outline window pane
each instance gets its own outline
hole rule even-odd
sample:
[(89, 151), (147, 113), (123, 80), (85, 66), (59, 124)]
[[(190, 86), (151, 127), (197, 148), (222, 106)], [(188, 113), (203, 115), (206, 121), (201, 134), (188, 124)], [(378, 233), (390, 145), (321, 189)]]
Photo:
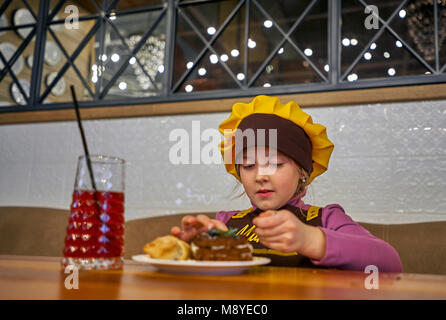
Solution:
[[(34, 51), (34, 40), (29, 41), (25, 46), (25, 38), (35, 29), (36, 19), (33, 17), (38, 13), (39, 1), (28, 1), (29, 8), (21, 1), (12, 1), (8, 6), (0, 18), (0, 28), (4, 28), (14, 26), (14, 30), (0, 30), (0, 51), (7, 63), (4, 63), (0, 58), (0, 73), (2, 77), (0, 80), (0, 106), (28, 105), (27, 98), (29, 99), (31, 78), (31, 68), (32, 64), (28, 65), (27, 61), (31, 62)], [(11, 66), (13, 75), (7, 70), (6, 65), (19, 50), (23, 46), (23, 50), (15, 61)], [(34, 34), (33, 39), (36, 39)]]
[[(165, 20), (163, 17), (135, 55), (131, 54), (135, 48), (139, 45), (146, 33), (150, 31), (152, 27), (160, 16), (161, 10), (145, 12), (120, 16), (118, 14), (116, 19), (110, 22), (116, 27), (114, 29), (109, 22), (106, 26), (104, 49), (105, 56), (102, 60), (102, 64), (105, 68), (101, 84), (101, 92), (108, 87), (110, 81), (114, 81), (105, 98), (110, 99), (121, 97), (140, 97), (158, 95), (162, 88), (163, 78), (166, 73), (166, 68), (164, 67), (165, 49)], [(114, 80), (115, 76), (122, 68), (125, 68), (122, 74)], [(100, 43), (96, 43), (97, 48)]]
[[(374, 18), (371, 11), (367, 13), (365, 11), (366, 8), (357, 0), (343, 0), (342, 3), (341, 20), (342, 18), (341, 27), (341, 70), (343, 74), (361, 53), (364, 48), (367, 44), (379, 30), (382, 24), (378, 19)], [(378, 11), (379, 17), (386, 21), (394, 13), (401, 1), (391, 1), (391, 2), (375, 0), (376, 1), (367, 1), (367, 5), (374, 6)], [(374, 22), (378, 23), (375, 26)]]
[(410, 0), (408, 4), (401, 9), (396, 17), (391, 22), (390, 26), (401, 38), (404, 41), (424, 59), (428, 63), (433, 67), (435, 67), (435, 37), (434, 12), (433, 3), (422, 1), (418, 1)]
[[(181, 12), (178, 14), (174, 72), (174, 88), (185, 75), (193, 67), (196, 72), (186, 76), (187, 84), (183, 83), (180, 89), (182, 92), (189, 83), (188, 89), (189, 91), (195, 83), (194, 90), (222, 89), (237, 86), (237, 84), (220, 63), (225, 63), (234, 75), (243, 71), (244, 36), (242, 30), (244, 30), (244, 9), (238, 10), (225, 28), (212, 45), (214, 52), (208, 50), (198, 63), (198, 67), (194, 68), (194, 62), (206, 46), (205, 41), (210, 41), (235, 9), (238, 1), (231, 0), (229, 1), (214, 2), (181, 6)], [(204, 86), (198, 84), (208, 82)], [(222, 78), (218, 72), (223, 72)], [(200, 77), (195, 80), (195, 76)], [(200, 74), (197, 73), (200, 68)]]
[(406, 48), (396, 45), (396, 39), (386, 30), (378, 39), (375, 43), (363, 56), (360, 61), (352, 71), (344, 80), (350, 81), (352, 82), (358, 80), (370, 78), (388, 78), (409, 75), (423, 75), (428, 71)]
[[(94, 82), (91, 81), (93, 71), (92, 67), (95, 63), (94, 42), (95, 36), (93, 35), (85, 44), (81, 44), (96, 22), (95, 18), (94, 20), (78, 21), (78, 29), (56, 28), (52, 28), (52, 33), (48, 31), (46, 37), (43, 66), (41, 92), (41, 99), (45, 103), (66, 102), (71, 101), (71, 95), (69, 94), (69, 86), (73, 84), (76, 89), (77, 97), (79, 101), (88, 100), (92, 100), (93, 98), (90, 92), (94, 93)], [(54, 79), (62, 70), (62, 69), (69, 59), (65, 56), (64, 51), (71, 59), (80, 45), (84, 45), (80, 52), (74, 60), (74, 67), (70, 66), (48, 93), (46, 94), (47, 89), (52, 84)], [(80, 13), (85, 11), (80, 8)]]
[(269, 20), (258, 7), (253, 4), (250, 9), (250, 19), (249, 36), (247, 44), (248, 56), (248, 82), (256, 74), (269, 55), (280, 42), (283, 38), (276, 25), (273, 24), (269, 27), (265, 27), (265, 21)]
[(219, 58), (215, 54), (208, 52), (199, 63), (192, 71), (186, 79), (186, 80), (179, 89), (180, 92), (190, 92), (223, 89), (238, 88), (237, 82), (231, 77), (229, 73), (222, 65), (219, 61)]
[[(439, 49), (440, 65), (440, 69), (446, 66), (446, 3), (442, 2), (441, 4), (438, 4), (438, 19), (439, 23), (438, 30), (438, 39)], [(442, 71), (446, 73), (446, 69)]]

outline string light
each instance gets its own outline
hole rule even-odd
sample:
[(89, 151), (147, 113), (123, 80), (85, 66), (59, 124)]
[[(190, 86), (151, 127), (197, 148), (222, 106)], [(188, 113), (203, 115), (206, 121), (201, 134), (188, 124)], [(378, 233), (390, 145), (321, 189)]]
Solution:
[(115, 53), (111, 56), (111, 60), (116, 63), (117, 62), (121, 59), (120, 58), (119, 54)]
[(201, 76), (204, 76), (207, 72), (205, 68), (201, 68), (198, 70), (198, 74)]
[(364, 59), (366, 60), (370, 60), (372, 58), (372, 54), (370, 52), (366, 52), (364, 55)]
[(264, 27), (267, 28), (271, 28), (273, 26), (273, 22), (269, 20), (265, 20), (264, 23)]
[(238, 57), (240, 53), (239, 54), (239, 50), (235, 49), (232, 49), (231, 51), (231, 55), (234, 57)]
[(310, 56), (314, 53), (313, 52), (310, 48), (306, 48), (304, 51), (304, 53), (306, 56)]
[(125, 82), (120, 82), (118, 86), (120, 90), (121, 89), (122, 90), (126, 90), (127, 86), (127, 83)]
[(216, 33), (216, 29), (213, 27), (208, 27), (207, 32), (209, 35), (214, 35)]
[(210, 61), (213, 65), (214, 64), (218, 63), (218, 59), (217, 55), (213, 54), (211, 55), (210, 56)]
[(194, 88), (192, 85), (189, 84), (185, 86), (185, 91), (188, 92), (192, 92)]
[(352, 82), (357, 80), (358, 79), (358, 75), (354, 73), (351, 74), (347, 77), (348, 81)]
[(245, 75), (242, 73), (238, 73), (237, 76), (236, 76), (239, 81), (241, 81), (245, 79)]

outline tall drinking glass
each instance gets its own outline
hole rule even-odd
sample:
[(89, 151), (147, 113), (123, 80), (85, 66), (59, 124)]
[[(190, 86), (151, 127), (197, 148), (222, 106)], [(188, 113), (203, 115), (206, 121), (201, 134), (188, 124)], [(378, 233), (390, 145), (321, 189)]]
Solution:
[(118, 158), (101, 155), (91, 155), (90, 160), (96, 188), (95, 192), (91, 182), (90, 174), (85, 156), (79, 156), (68, 226), (65, 241), (62, 263), (63, 269), (68, 265), (74, 265), (81, 269), (119, 269), (123, 267), (124, 245), (124, 199), (125, 161)]

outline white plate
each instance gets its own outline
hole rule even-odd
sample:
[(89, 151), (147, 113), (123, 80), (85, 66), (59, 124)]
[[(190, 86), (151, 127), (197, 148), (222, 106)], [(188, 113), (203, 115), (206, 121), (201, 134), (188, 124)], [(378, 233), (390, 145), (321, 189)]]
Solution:
[(133, 260), (141, 263), (150, 265), (158, 269), (159, 271), (171, 273), (190, 274), (213, 275), (224, 275), (239, 274), (251, 267), (263, 265), (270, 263), (270, 259), (262, 257), (256, 257), (251, 261), (201, 261), (191, 260), (179, 261), (173, 260), (151, 259), (149, 255), (145, 254), (141, 254), (132, 257)]
[[(59, 79), (59, 80), (53, 87), (51, 90), (51, 93), (56, 96), (60, 96), (64, 94), (66, 88), (66, 84), (64, 79), (63, 77)], [(49, 86), (57, 75), (57, 72), (51, 72), (46, 78), (46, 86)]]
[[(5, 15), (3, 13), (0, 17), (0, 28), (3, 27), (7, 27), (9, 26), (8, 21)], [(0, 36), (4, 35), (7, 32), (5, 31), (0, 31)]]
[[(0, 50), (7, 62), (8, 61), (9, 61), (17, 50), (17, 47), (11, 43), (7, 42), (2, 42), (4, 43), (0, 43)], [(12, 71), (13, 71), (15, 75), (17, 75), (23, 70), (24, 64), (23, 60), (23, 56), (19, 56), (19, 57), (16, 61), (12, 67)], [(4, 64), (0, 58), (0, 70), (4, 68)]]
[(62, 54), (57, 44), (50, 40), (46, 41), (44, 58), (45, 62), (52, 66), (56, 65), (60, 62), (62, 58)]
[[(32, 15), (30, 11), (24, 8), (22, 8), (17, 10), (14, 14), (13, 19), (14, 26), (18, 26), (22, 25), (33, 24), (35, 23), (35, 20)], [(16, 29), (16, 31), (19, 35), (21, 37), (25, 40), (28, 35), (32, 31), (33, 27), (29, 27), (27, 28), (22, 28)]]

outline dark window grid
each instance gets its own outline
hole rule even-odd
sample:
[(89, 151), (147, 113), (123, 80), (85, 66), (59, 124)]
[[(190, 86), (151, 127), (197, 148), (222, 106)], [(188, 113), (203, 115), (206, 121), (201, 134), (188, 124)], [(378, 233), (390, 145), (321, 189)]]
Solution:
[[(228, 16), (210, 40), (206, 40), (199, 30), (192, 21), (183, 10), (179, 7), (177, 7), (177, 12), (183, 17), (193, 30), (203, 43), (205, 46), (197, 56), (193, 62), (193, 67), (187, 70), (181, 77), (174, 86), (171, 93), (175, 93), (192, 71), (194, 71), (198, 64), (202, 59), (208, 50), (214, 54), (218, 56), (218, 55), (212, 46), (215, 42), (239, 11), (242, 7), (246, 0), (241, 0)], [(242, 90), (243, 86), (233, 73), (231, 69), (227, 65), (227, 64), (220, 60), (219, 62), (234, 81)]]
[(12, 77), (13, 83), (15, 83), (17, 86), (19, 90), (24, 97), (28, 106), (30, 103), (30, 101), (28, 95), (24, 90), (14, 73), (12, 69), (7, 62), (7, 61), (1, 52), (0, 53), (0, 59), (4, 65), (7, 72), (9, 72), (11, 77)]
[(173, 71), (170, 70), (174, 63), (175, 38), (176, 36), (175, 32), (176, 28), (176, 6), (174, 0), (166, 0), (165, 5), (167, 5), (166, 20), (166, 37), (164, 59), (164, 64), (166, 72), (163, 78), (162, 95), (164, 97), (168, 97), (170, 94), (171, 83), (173, 82)]
[[(411, 76), (399, 76), (398, 78), (390, 79), (385, 78), (367, 79), (356, 82), (331, 82), (329, 86), (323, 83), (315, 83), (311, 85), (283, 85), (268, 89), (271, 94), (283, 94), (288, 93), (339, 90), (376, 87), (387, 87), (425, 83), (423, 84), (433, 83), (446, 82), (446, 76), (442, 74), (438, 74), (427, 76), (423, 75)], [(181, 101), (222, 97), (250, 96), (254, 94), (259, 94), (265, 91), (264, 88), (259, 88), (253, 87), (248, 90), (216, 90), (201, 92), (198, 94), (185, 94), (180, 92), (173, 94), (169, 90), (165, 91), (165, 95), (148, 98), (135, 98), (131, 100), (136, 104), (145, 103), (149, 100), (154, 102), (173, 101)], [(336, 5), (329, 5), (329, 18), (332, 22), (331, 26), (337, 23), (339, 29), (341, 0), (332, 0)], [(62, 103), (45, 105), (39, 104), (34, 104), (35, 110), (52, 110), (62, 108), (71, 108), (70, 103)], [(339, 48), (332, 52), (339, 53), (340, 34), (338, 29), (337, 36), (331, 29), (328, 41), (330, 49)], [(34, 28), (29, 36), (28, 36), (8, 63), (12, 66), (18, 57), (17, 52), (21, 53), (32, 38), (36, 31)], [(169, 0), (169, 21), (176, 23), (177, 8), (174, 7), (174, 0)], [(116, 100), (107, 102), (101, 101), (101, 105), (121, 105), (125, 100), (128, 104), (128, 98), (121, 100)], [(1, 112), (20, 111), (26, 106), (11, 107), (3, 108)], [(330, 70), (331, 75), (330, 79), (340, 79), (339, 72), (335, 72), (331, 65)], [(93, 107), (97, 106), (98, 101), (86, 101), (81, 103), (87, 107)], [(11, 0), (6, 0), (0, 8), (0, 14), (5, 11)], [(169, 58), (173, 61), (173, 55), (170, 49), (164, 57)], [(54, 9), (48, 18), (50, 22), (58, 10)], [(245, 28), (245, 37), (249, 32), (249, 23)], [(247, 8), (250, 4), (251, 0), (245, 0)], [(171, 72), (167, 72), (171, 81), (167, 83), (172, 84), (171, 77)], [(1, 77), (9, 71), (2, 70)], [(61, 0), (58, 4), (61, 7), (65, 0)], [(440, 71), (442, 73), (446, 67), (446, 63)], [(167, 36), (174, 40), (174, 36), (168, 34)], [(436, 53), (438, 57), (438, 46), (436, 46)], [(30, 27), (22, 24), (21, 28)], [(36, 42), (36, 47), (43, 45)], [(166, 69), (169, 70), (169, 65), (166, 63)], [(205, 1), (197, 1), (197, 3), (205, 3)], [(249, 10), (245, 16), (249, 18)], [(336, 17), (331, 16), (335, 13), (337, 13)], [(183, 4), (188, 6), (191, 2)], [(362, 52), (358, 57), (360, 58), (363, 54)], [(33, 78), (35, 72), (33, 67)], [(373, 42), (373, 39), (366, 48)], [(331, 56), (336, 57), (336, 53)], [(38, 13), (40, 18), (41, 12)], [(167, 30), (172, 27), (168, 26)], [(329, 60), (331, 63), (334, 59)]]
[(48, 96), (52, 89), (58, 82), (66, 72), (69, 68), (69, 67), (73, 65), (73, 62), (92, 38), (99, 28), (102, 18), (98, 18), (95, 23), (81, 42), (76, 48), (71, 56), (67, 60), (63, 66), (58, 72), (56, 76), (53, 81), (49, 84), (44, 92), (40, 97), (39, 102), (42, 103), (44, 99)]
[[(435, 51), (435, 61), (436, 59), (435, 65), (437, 73), (441, 73), (440, 66), (439, 49), (438, 36), (439, 38), (438, 31), (438, 23), (439, 25), (438, 18), (438, 6), (437, 1), (433, 0), (434, 6), (434, 31)], [(446, 63), (445, 66), (446, 68)]]
[[(435, 70), (410, 46), (392, 29), (389, 25), (393, 20), (401, 9), (407, 4), (408, 0), (403, 0), (400, 4), (386, 21), (382, 19), (379, 15), (377, 16), (374, 15), (379, 21), (382, 24), (379, 30), (372, 38), (367, 44), (349, 67), (344, 73), (341, 77), (340, 81), (345, 81), (345, 79), (353, 69), (359, 62), (364, 54), (368, 49), (372, 43), (376, 41), (384, 32), (387, 29), (393, 37), (401, 42), (404, 48), (410, 52), (417, 60), (425, 66), (428, 70), (434, 74), (440, 73)], [(366, 7), (368, 5), (362, 0), (357, 0), (362, 6)]]
[(298, 54), (307, 61), (314, 71), (322, 78), (324, 82), (328, 82), (327, 77), (321, 73), (318, 67), (306, 56), (295, 42), (290, 37), (290, 36), (300, 24), (313, 7), (320, 1), (318, 0), (313, 0), (307, 7), (295, 22), (288, 32), (285, 33), (279, 25), (260, 4), (255, 0), (251, 0), (267, 19), (272, 21), (284, 38), (280, 42), (271, 52), (267, 58), (259, 68), (250, 80), (247, 87), (251, 87), (262, 73), (263, 73), (265, 68), (271, 61), (275, 57), (277, 53), (287, 40)]
[[(0, 58), (5, 66), (0, 75), (0, 83), (9, 71), (10, 75), (13, 81), (17, 86), (20, 92), (25, 99), (27, 106), (30, 106), (32, 101), (32, 90), (28, 93), (26, 93), (17, 78), (12, 69), (12, 67), (16, 61), (22, 54), (34, 36), (36, 32), (37, 24), (35, 23), (25, 25), (6, 27), (8, 28), (2, 28), (2, 30), (19, 30), (17, 29), (32, 27), (30, 34), (26, 38), (19, 47), (9, 61), (6, 61), (5, 57), (0, 53)], [(32, 9), (26, 0), (21, 1), (33, 16), (34, 19), (37, 23), (38, 20), (35, 15)], [(12, 2), (12, 1), (5, 1), (0, 9), (0, 15), (4, 14), (7, 8)], [(32, 80), (31, 83), (32, 86)]]
[(340, 68), (341, 63), (340, 59), (341, 55), (341, 51), (339, 44), (341, 40), (341, 31), (340, 33), (341, 25), (340, 21), (341, 15), (341, 0), (332, 0), (328, 1), (327, 8), (328, 12), (327, 13), (327, 42), (328, 42), (327, 46), (328, 50), (327, 54), (329, 69), (329, 82), (331, 86), (336, 87), (339, 83), (339, 78), (338, 76)]
[(173, 0), (176, 1), (178, 4), (178, 6), (186, 6), (195, 5), (206, 4), (216, 2), (222, 2), (222, 0), (203, 0), (189, 1)]
[[(81, 42), (76, 48), (72, 55), (68, 57), (66, 62), (62, 68), (59, 71), (56, 76), (53, 80), (47, 87), (43, 94), (40, 96), (39, 103), (43, 103), (43, 101), (66, 72), (70, 66), (74, 66), (74, 61), (82, 51), (91, 39), (96, 33), (100, 27), (104, 18), (101, 14), (98, 19), (96, 19), (95, 23)], [(105, 6), (108, 4), (104, 1), (104, 14), (110, 12), (115, 7), (119, 0), (114, 0), (109, 6)], [(58, 11), (54, 10), (53, 11), (48, 19), (50, 22), (57, 12)], [(64, 5), (62, 4), (66, 1), (60, 1), (58, 4)], [(41, 63), (43, 61), (38, 61)], [(78, 68), (74, 68), (75, 70)]]
[(5, 0), (1, 6), (0, 7), (0, 17), (5, 12), (10, 3), (12, 3), (12, 0)]
[[(55, 34), (49, 26), (47, 29), (64, 55), (66, 57), (67, 61), (74, 70), (77, 75), (89, 93), (91, 97), (94, 97), (94, 93), (93, 93), (82, 75), (74, 63), (74, 60), (72, 60), (67, 52)], [(35, 20), (38, 21), (37, 18), (33, 12), (29, 9), (28, 9)], [(50, 84), (52, 88), (56, 83), (51, 82)]]
[[(18, 58), (20, 57), (32, 38), (32, 36), (30, 35), (35, 33), (35, 25), (30, 25), (34, 27), (32, 31), (25, 41), (23, 41), (21, 45), (16, 51), (9, 61), (5, 58), (1, 52), (0, 53), (0, 58), (4, 66), (4, 67), (0, 74), (0, 82), (2, 81), (5, 76), (9, 73), (12, 78), (13, 82), (17, 85), (20, 91), (25, 98), (26, 101), (29, 106), (30, 102), (30, 97), (25, 92), (13, 71), (12, 68)], [(28, 42), (27, 39), (28, 41), (29, 36), (31, 36), (31, 37)]]
[[(245, 76), (243, 80), (243, 84), (246, 89), (248, 82), (248, 65), (249, 53), (247, 49), (247, 45), (249, 37), (250, 31), (250, 24), (245, 22), (244, 39), (245, 48), (244, 53), (244, 61), (243, 72)], [(249, 0), (245, 2), (245, 21), (250, 21), (250, 13), (251, 3)]]
[[(110, 19), (106, 18), (106, 22), (110, 25), (118, 36), (119, 39), (127, 51), (127, 52), (130, 56), (131, 57), (127, 59), (123, 65), (126, 68), (123, 68), (122, 73), (119, 74), (118, 77), (128, 68), (128, 62), (132, 57), (133, 53), (121, 33), (118, 29), (113, 22), (110, 21)], [(141, 62), (136, 56), (137, 52), (136, 52), (134, 57), (138, 65), (149, 79), (149, 80), (155, 88), (159, 94), (160, 90), (160, 89), (157, 84), (147, 72), (144, 67), (144, 66)], [(150, 28), (151, 30), (149, 36), (151, 35), (161, 21), (163, 19), (160, 19), (157, 23), (156, 20), (154, 24), (155, 25)], [(111, 80), (113, 86), (114, 85), (116, 81), (119, 78), (116, 78), (116, 80), (112, 81)], [(114, 77), (113, 76), (112, 80), (114, 79)], [(105, 92), (104, 97), (106, 94)]]
[[(35, 25), (33, 25), (32, 24), (33, 28), (27, 37), (21, 44), (13, 55), (9, 60), (7, 63), (8, 67), (14, 65), (17, 60), (22, 54), (23, 52), (31, 41), (34, 36), (36, 32), (36, 30)], [(0, 83), (6, 75), (8, 71), (4, 67), (3, 69), (0, 73)]]
[[(430, 64), (426, 62), (424, 58), (423, 58), (405, 41), (392, 29), (389, 25), (396, 15), (396, 12), (394, 12), (394, 16), (389, 20), (391, 21), (385, 21), (380, 17), (378, 17), (379, 20), (385, 27), (393, 36), (395, 39), (400, 41), (406, 49), (418, 59), (427, 69), (433, 73), (437, 73), (430, 65)], [(362, 0), (358, 0), (364, 7), (368, 5)], [(407, 3), (407, 0), (405, 0), (401, 3)]]
[[(114, 75), (110, 81), (108, 82), (106, 86), (99, 95), (99, 99), (103, 99), (107, 94), (116, 81), (122, 74), (127, 68), (129, 64), (129, 60), (134, 57), (139, 65), (143, 70), (157, 90), (159, 93), (160, 89), (155, 85), (155, 81), (148, 75), (144, 69), (144, 67), (136, 57), (136, 55), (159, 24), (164, 17), (167, 10), (168, 9), (164, 8), (149, 30), (145, 33), (136, 46), (132, 50), (128, 47), (123, 38), (121, 40), (128, 50), (130, 54), (123, 62), (123, 63), (119, 69)], [(121, 38), (122, 37), (117, 29), (116, 30)], [(114, 24), (110, 21), (109, 21), (112, 25)]]

